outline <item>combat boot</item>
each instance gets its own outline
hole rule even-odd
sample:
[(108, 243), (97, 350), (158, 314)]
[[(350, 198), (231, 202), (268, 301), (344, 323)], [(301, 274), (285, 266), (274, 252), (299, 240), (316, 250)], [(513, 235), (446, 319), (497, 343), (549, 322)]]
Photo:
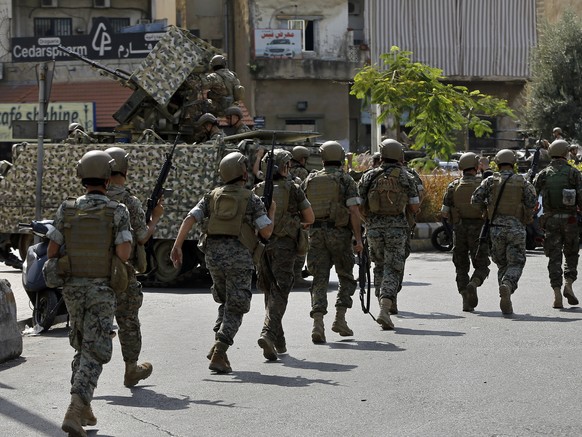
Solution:
[(294, 288), (307, 288), (311, 286), (311, 281), (305, 279), (302, 272), (303, 270), (303, 264), (304, 264), (303, 260), (300, 261), (296, 260), (294, 266)]
[(346, 307), (336, 307), (336, 316), (331, 328), (333, 332), (339, 333), (340, 336), (353, 336), (353, 331), (349, 327), (345, 319), (345, 316), (347, 309)]
[(503, 283), (499, 288), (500, 302), (500, 308), (503, 314), (508, 315), (513, 314), (513, 311), (511, 299), (511, 290), (509, 286)]
[(460, 293), (462, 297), (462, 311), (467, 312), (471, 312), (475, 309), (474, 308), (470, 306), (469, 301), (466, 290), (464, 290), (460, 292)]
[[(215, 345), (213, 345), (209, 351), (207, 355), (207, 359), (210, 360), (212, 359), (212, 355), (213, 355), (215, 349)], [(230, 366), (230, 363), (226, 354), (225, 352), (225, 360), (228, 366)]]
[(312, 318), (314, 319), (312, 333), (312, 342), (317, 344), (318, 343), (325, 343), (326, 341), (324, 328), (324, 324), (323, 320), (324, 314), (320, 312), (315, 312), (317, 313), (313, 313)]
[(125, 366), (124, 385), (129, 388), (135, 386), (140, 380), (147, 379), (151, 374), (153, 370), (153, 367), (151, 363), (147, 362), (138, 365), (137, 362), (126, 362)]
[(65, 432), (74, 437), (88, 437), (82, 426), (82, 414), (85, 407), (86, 406), (78, 394), (72, 394), (70, 404), (66, 412), (61, 428)]
[(559, 287), (554, 287), (553, 289), (554, 293), (554, 297), (553, 308), (555, 308), (559, 309), (563, 308), (563, 301), (561, 293), (561, 288)]
[(258, 344), (263, 350), (263, 354), (264, 358), (270, 361), (277, 361), (277, 353), (275, 349), (274, 345), (270, 338), (262, 334), (258, 340)]
[(97, 423), (97, 418), (95, 417), (90, 404), (84, 406), (81, 417), (81, 425), (84, 426), (95, 426)]
[(477, 289), (481, 284), (481, 281), (477, 278), (473, 278), (467, 285), (466, 290), (468, 303), (469, 305), (472, 309), (476, 308), (478, 304), (478, 300)]
[(565, 282), (563, 293), (564, 297), (566, 297), (569, 305), (578, 305), (579, 301), (578, 300), (574, 294), (572, 285), (574, 280), (567, 278)]
[(380, 313), (376, 319), (376, 322), (381, 325), (383, 330), (394, 330), (394, 325), (390, 318), (390, 311), (392, 304), (392, 300), (389, 298), (380, 298)]
[(287, 352), (286, 343), (285, 337), (281, 337), (274, 342), (274, 346), (278, 354), (283, 354)]
[(392, 300), (392, 304), (390, 308), (389, 313), (394, 315), (398, 314), (397, 300), (397, 296), (398, 295), (394, 296)]
[(229, 345), (218, 340), (215, 344), (214, 349), (209, 366), (209, 369), (222, 374), (231, 373), (232, 369), (228, 360), (226, 353), (229, 347)]

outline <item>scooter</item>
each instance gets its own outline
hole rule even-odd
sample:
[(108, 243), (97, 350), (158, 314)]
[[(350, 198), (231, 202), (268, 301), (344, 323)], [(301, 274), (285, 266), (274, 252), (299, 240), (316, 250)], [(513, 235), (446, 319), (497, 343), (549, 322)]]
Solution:
[(32, 318), (34, 326), (38, 325), (46, 331), (52, 326), (57, 315), (67, 315), (67, 310), (62, 295), (62, 290), (59, 288), (53, 288), (47, 287), (43, 274), (43, 267), (48, 258), (47, 253), (49, 240), (46, 236), (49, 231), (53, 226), (53, 220), (43, 220), (41, 221), (33, 221), (29, 224), (21, 223), (19, 225), (20, 230), (29, 230), (35, 235), (41, 238), (41, 241), (28, 247), (27, 254), (23, 267), (22, 278), (23, 287), (27, 294), (33, 307)]
[(452, 250), (453, 244), (453, 226), (449, 223), (447, 219), (443, 218), (442, 221), (442, 225), (437, 228), (432, 232), (431, 237), (431, 242), (434, 248), (440, 251), (446, 252)]

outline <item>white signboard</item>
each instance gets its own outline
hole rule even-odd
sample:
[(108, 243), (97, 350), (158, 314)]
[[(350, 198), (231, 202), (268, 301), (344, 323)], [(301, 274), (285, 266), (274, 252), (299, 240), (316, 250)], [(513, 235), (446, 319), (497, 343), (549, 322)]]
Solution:
[(255, 29), (255, 58), (284, 59), (300, 59), (302, 56), (302, 30), (278, 29)]
[[(93, 102), (62, 102), (58, 103), (50, 103), (47, 108), (46, 117), (47, 121), (66, 120), (70, 123), (75, 122), (79, 123), (84, 126), (86, 131), (93, 131), (95, 126), (95, 106)], [(0, 104), (0, 141), (13, 141), (12, 134), (12, 122), (19, 120), (33, 121), (38, 119), (38, 103), (15, 103), (13, 104)]]

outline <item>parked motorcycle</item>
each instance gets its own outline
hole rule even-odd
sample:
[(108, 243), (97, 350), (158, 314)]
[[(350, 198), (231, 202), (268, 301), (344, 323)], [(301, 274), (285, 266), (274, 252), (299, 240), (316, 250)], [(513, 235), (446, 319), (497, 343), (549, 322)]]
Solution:
[(453, 226), (449, 223), (447, 219), (443, 218), (442, 221), (442, 225), (437, 228), (432, 232), (431, 237), (431, 242), (433, 246), (436, 249), (444, 252), (452, 250), (453, 244)]
[(43, 274), (43, 267), (48, 258), (47, 253), (49, 240), (46, 236), (53, 224), (53, 220), (44, 220), (40, 221), (33, 221), (29, 224), (23, 223), (18, 224), (21, 230), (28, 230), (37, 236), (41, 238), (41, 241), (28, 247), (25, 261), (23, 267), (22, 278), (23, 286), (32, 304), (33, 308), (32, 319), (35, 326), (38, 325), (47, 330), (51, 327), (57, 315), (67, 315), (67, 310), (62, 295), (62, 290), (59, 288), (53, 288), (47, 287)]

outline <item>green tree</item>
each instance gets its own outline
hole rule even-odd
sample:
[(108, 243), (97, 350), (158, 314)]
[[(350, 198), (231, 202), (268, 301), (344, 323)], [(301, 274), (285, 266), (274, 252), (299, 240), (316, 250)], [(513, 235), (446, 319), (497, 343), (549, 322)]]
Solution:
[(527, 128), (548, 137), (553, 127), (557, 126), (561, 127), (565, 135), (578, 140), (582, 139), (582, 22), (569, 10), (563, 16), (559, 22), (551, 25), (547, 22), (543, 23), (540, 28), (541, 32), (537, 47), (532, 50), (531, 63), (531, 81), (526, 85), (525, 92), (526, 100), (525, 120)]
[(406, 126), (411, 128), (409, 135), (414, 142), (413, 149), (424, 149), (429, 156), (449, 156), (456, 151), (455, 132), (471, 129), (477, 137), (492, 133), (490, 123), (481, 117), (514, 116), (505, 100), (486, 95), (477, 90), (469, 91), (466, 87), (447, 84), (441, 70), (421, 63), (411, 61), (411, 52), (401, 50), (393, 45), (389, 54), (381, 54), (382, 66), (367, 66), (357, 72), (350, 93), (368, 104), (379, 104), (382, 108), (378, 120), (380, 123), (390, 115), (396, 120), (401, 120), (403, 114), (408, 113), (408, 121)]

